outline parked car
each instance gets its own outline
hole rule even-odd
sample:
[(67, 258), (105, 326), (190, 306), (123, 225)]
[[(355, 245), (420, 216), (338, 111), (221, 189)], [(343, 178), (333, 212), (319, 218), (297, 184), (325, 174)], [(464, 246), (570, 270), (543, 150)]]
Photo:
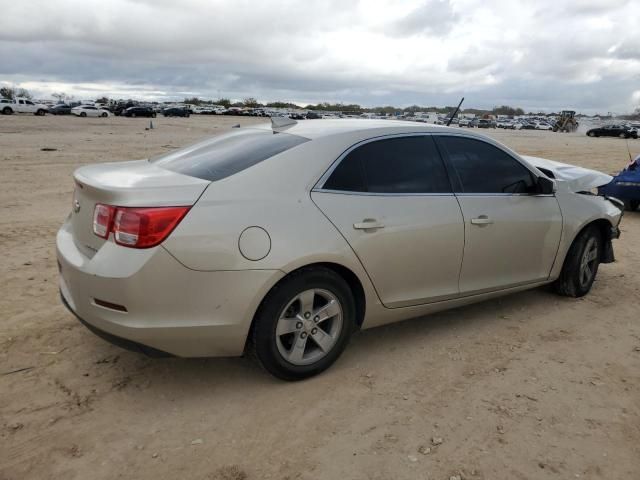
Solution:
[(128, 117), (149, 117), (156, 118), (156, 112), (152, 108), (148, 107), (134, 106), (135, 107), (130, 107), (124, 110), (121, 115)]
[(631, 138), (638, 139), (638, 134), (637, 130), (635, 130), (625, 125), (605, 125), (605, 126), (589, 129), (586, 134), (591, 137), (595, 137), (606, 136), (610, 137)]
[(494, 120), (490, 119), (479, 119), (477, 125), (478, 128), (496, 128), (496, 123)]
[(243, 109), (239, 107), (230, 107), (223, 113), (226, 115), (243, 115), (244, 113)]
[(48, 109), (48, 112), (55, 115), (66, 115), (71, 114), (71, 109), (73, 108), (69, 105), (65, 104), (58, 104)]
[(536, 122), (534, 128), (537, 130), (553, 130), (553, 126), (545, 122)]
[(352, 332), (551, 283), (560, 295), (581, 297), (590, 291), (600, 264), (613, 262), (612, 238), (618, 238), (623, 206), (618, 201), (582, 192), (610, 182), (609, 174), (517, 154), (486, 136), (457, 129), (402, 121), (370, 120), (321, 120), (296, 122), (286, 118), (272, 118), (272, 125), (240, 128), (150, 160), (89, 165), (76, 170), (73, 209), (56, 236), (62, 302), (92, 331), (116, 343), (151, 353), (193, 357), (242, 355), (247, 348), (270, 373), (285, 380), (298, 380), (324, 371), (341, 355)]
[(599, 188), (599, 194), (614, 197), (625, 202), (628, 208), (633, 211), (638, 209), (640, 205), (640, 155), (622, 171), (613, 177), (613, 180), (608, 184)]
[(15, 113), (32, 113), (39, 116), (45, 115), (48, 110), (47, 105), (36, 103), (26, 98), (16, 98), (14, 99), (0, 98), (0, 111), (5, 115), (9, 115)]
[(470, 127), (471, 120), (467, 118), (460, 118), (458, 125), (460, 127)]
[(188, 109), (176, 107), (171, 107), (163, 110), (163, 115), (166, 117), (189, 117), (190, 113)]
[(110, 112), (107, 110), (98, 108), (92, 105), (79, 105), (71, 109), (71, 113), (77, 116), (84, 117), (106, 117), (110, 116)]
[(536, 124), (532, 122), (524, 121), (521, 124), (521, 129), (526, 130), (532, 130), (536, 129)]

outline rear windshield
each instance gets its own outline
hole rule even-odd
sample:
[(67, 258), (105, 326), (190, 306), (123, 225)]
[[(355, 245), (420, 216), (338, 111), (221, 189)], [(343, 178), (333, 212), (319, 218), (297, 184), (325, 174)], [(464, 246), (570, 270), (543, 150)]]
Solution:
[(307, 138), (285, 133), (273, 133), (272, 131), (256, 129), (239, 129), (232, 132), (209, 139), (187, 147), (182, 148), (150, 160), (154, 164), (175, 172), (211, 181), (223, 179), (307, 141)]

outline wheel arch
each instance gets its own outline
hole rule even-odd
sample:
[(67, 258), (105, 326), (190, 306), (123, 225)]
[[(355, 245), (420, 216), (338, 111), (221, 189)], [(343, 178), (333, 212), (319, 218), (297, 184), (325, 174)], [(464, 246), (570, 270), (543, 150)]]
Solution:
[(603, 244), (603, 248), (601, 254), (601, 263), (611, 263), (614, 261), (611, 240), (611, 230), (613, 227), (612, 223), (607, 218), (598, 218), (587, 222), (578, 229), (576, 231), (568, 246), (563, 258), (562, 265), (566, 262), (568, 253), (578, 237), (587, 229), (595, 226), (600, 233)]
[(340, 276), (347, 284), (352, 293), (356, 309), (356, 325), (359, 330), (364, 321), (366, 310), (366, 298), (364, 288), (362, 283), (358, 276), (349, 268), (343, 265), (332, 262), (316, 262), (303, 265), (289, 272), (281, 278), (266, 292), (255, 311), (251, 320), (251, 323), (245, 344), (245, 352), (247, 349), (247, 345), (251, 338), (256, 318), (265, 300), (271, 291), (293, 275), (304, 269), (319, 268), (325, 268), (331, 270)]

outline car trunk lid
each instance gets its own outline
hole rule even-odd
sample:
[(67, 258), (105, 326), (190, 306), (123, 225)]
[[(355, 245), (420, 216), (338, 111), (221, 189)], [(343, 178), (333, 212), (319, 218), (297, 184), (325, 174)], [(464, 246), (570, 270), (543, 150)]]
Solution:
[(99, 203), (122, 207), (153, 207), (192, 206), (211, 182), (180, 174), (157, 166), (145, 160), (135, 161), (92, 165), (79, 168), (74, 174), (75, 187), (70, 221), (76, 244), (88, 257), (92, 257), (107, 240), (93, 234), (93, 217), (95, 205)]

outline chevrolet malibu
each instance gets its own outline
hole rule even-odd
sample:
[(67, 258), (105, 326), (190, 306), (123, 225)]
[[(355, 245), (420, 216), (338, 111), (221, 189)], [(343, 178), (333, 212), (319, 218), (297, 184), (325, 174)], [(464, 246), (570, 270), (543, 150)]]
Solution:
[(237, 129), (150, 160), (91, 165), (77, 169), (71, 213), (56, 236), (62, 302), (93, 332), (121, 346), (155, 355), (168, 354), (184, 357), (237, 356), (250, 351), (269, 373), (286, 380), (303, 379), (325, 370), (340, 356), (353, 332), (548, 284), (562, 295), (579, 297), (590, 291), (600, 264), (614, 261), (612, 239), (617, 238), (623, 209), (617, 200), (592, 194), (594, 189), (611, 181), (610, 175), (538, 158), (523, 157), (481, 134), (425, 124), (380, 120), (330, 120), (298, 121), (282, 118), (263, 126)]

